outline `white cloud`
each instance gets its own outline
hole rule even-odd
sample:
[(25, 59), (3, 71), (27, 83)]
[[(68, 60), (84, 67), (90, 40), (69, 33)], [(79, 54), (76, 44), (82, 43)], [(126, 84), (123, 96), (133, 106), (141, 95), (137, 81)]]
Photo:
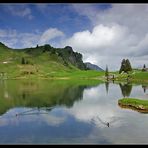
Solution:
[[(68, 45), (72, 46), (74, 50), (78, 51), (83, 54), (84, 61), (89, 61), (95, 64), (101, 65), (103, 69), (106, 65), (107, 64), (113, 63), (110, 68), (118, 68), (121, 61), (123, 57), (127, 57), (128, 59), (129, 54), (133, 53), (135, 51), (134, 46), (137, 46), (137, 42), (138, 38), (133, 34), (128, 34), (129, 29), (125, 27), (117, 24), (112, 25), (114, 26), (109, 26), (100, 24), (100, 25), (95, 26), (91, 32), (87, 30), (73, 34), (74, 35), (61, 44), (65, 45), (63, 46)], [(130, 50), (126, 50), (129, 49), (130, 47)], [(113, 64), (114, 59), (115, 61)]]
[(28, 19), (32, 19), (33, 17), (32, 13), (30, 8), (23, 4), (19, 5), (21, 4), (17, 5), (19, 4), (15, 4), (11, 5), (5, 5), (5, 7), (4, 7), (6, 11), (15, 16), (23, 17), (27, 17)]
[(52, 40), (58, 37), (63, 36), (64, 36), (64, 33), (59, 30), (56, 28), (50, 28), (46, 30), (43, 32), (39, 32), (41, 31), (35, 30), (35, 31), (31, 33), (23, 32), (19, 32), (15, 30), (11, 29), (7, 30), (0, 29), (0, 41), (7, 45), (8, 46), (12, 48), (20, 48), (35, 47), (38, 43), (39, 45), (44, 44), (50, 44)]
[(136, 67), (141, 66), (139, 65), (147, 64), (147, 60), (141, 60), (136, 57), (141, 57), (145, 56), (148, 60), (148, 49), (147, 51), (148, 43), (148, 32), (147, 28), (148, 20), (148, 16), (146, 15), (148, 12), (148, 4), (114, 4), (108, 9), (104, 10), (98, 9), (92, 5), (86, 4), (82, 5), (74, 4), (73, 7), (80, 15), (87, 16), (93, 24), (92, 32), (91, 30), (84, 30), (80, 32), (75, 32), (70, 38), (66, 39), (67, 40), (61, 44), (64, 45), (68, 45), (72, 46), (74, 50), (83, 53), (84, 61), (88, 61), (89, 60), (95, 64), (97, 64), (104, 69), (106, 64), (110, 65), (109, 69), (116, 70), (118, 69), (123, 58), (128, 58), (132, 63)]
[(48, 41), (57, 37), (62, 36), (65, 34), (59, 30), (55, 28), (51, 28), (47, 29), (47, 30), (43, 32), (42, 36), (40, 38), (40, 42), (39, 40), (40, 44), (44, 44), (48, 42)]
[(74, 33), (72, 37), (66, 40), (64, 44), (68, 44), (80, 51), (92, 52), (100, 50), (101, 53), (104, 53), (107, 47), (108, 48), (114, 46), (117, 42), (121, 41), (124, 36), (125, 36), (127, 31), (126, 28), (118, 25), (115, 25), (111, 27), (105, 26), (101, 24), (99, 25), (94, 27), (91, 33), (89, 30), (87, 30), (80, 32)]

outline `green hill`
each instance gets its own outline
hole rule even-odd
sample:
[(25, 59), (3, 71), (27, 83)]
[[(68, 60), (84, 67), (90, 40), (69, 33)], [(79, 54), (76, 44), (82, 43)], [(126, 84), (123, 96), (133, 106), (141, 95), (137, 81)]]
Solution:
[(10, 79), (31, 78), (54, 78), (58, 77), (64, 78), (76, 76), (76, 77), (80, 75), (81, 72), (84, 73), (84, 78), (90, 75), (92, 76), (90, 77), (95, 77), (99, 74), (98, 73), (97, 71), (93, 71), (93, 74), (90, 70), (86, 72), (86, 67), (82, 59), (82, 54), (73, 51), (73, 49), (69, 46), (64, 47), (66, 48), (55, 48), (47, 44), (43, 46), (38, 46), (34, 48), (16, 49), (9, 48), (3, 44), (1, 42), (0, 44), (0, 79)]

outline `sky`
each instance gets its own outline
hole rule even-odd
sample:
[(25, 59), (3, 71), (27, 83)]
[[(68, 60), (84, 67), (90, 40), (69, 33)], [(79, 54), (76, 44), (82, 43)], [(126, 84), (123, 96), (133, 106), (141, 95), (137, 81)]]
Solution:
[(80, 52), (83, 56), (83, 62), (90, 62), (97, 65), (105, 70), (107, 64), (109, 70), (119, 70), (121, 63), (122, 59), (128, 59), (131, 63), (132, 67), (137, 68), (137, 67), (142, 68), (144, 64), (148, 67), (148, 8), (148, 4), (135, 4), (129, 3), (125, 4), (119, 3), (73, 3), (20, 3), (16, 4), (2, 3), (0, 5), (0, 41), (9, 47), (19, 49), (29, 47), (36, 47), (37, 43), (39, 45), (49, 44), (54, 47), (58, 47), (62, 48), (66, 46), (71, 46), (75, 52)]

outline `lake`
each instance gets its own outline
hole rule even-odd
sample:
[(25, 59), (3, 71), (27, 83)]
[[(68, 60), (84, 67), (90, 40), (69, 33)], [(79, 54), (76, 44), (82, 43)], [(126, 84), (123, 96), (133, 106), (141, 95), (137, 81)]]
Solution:
[(147, 90), (148, 86), (144, 85), (135, 85), (123, 83), (118, 84), (112, 83), (96, 83), (92, 84), (71, 82), (63, 80), (16, 80), (0, 80), (0, 144), (148, 144), (148, 114), (139, 112), (134, 110), (121, 108), (118, 104), (118, 99), (125, 97), (132, 97), (144, 99), (148, 99), (148, 94)]

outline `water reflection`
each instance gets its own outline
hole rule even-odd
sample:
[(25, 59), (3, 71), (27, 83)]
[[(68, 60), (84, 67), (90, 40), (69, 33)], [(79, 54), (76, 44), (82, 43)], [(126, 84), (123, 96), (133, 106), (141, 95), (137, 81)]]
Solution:
[(39, 107), (37, 108), (46, 107), (50, 107), (59, 105), (63, 105), (67, 107), (72, 107), (75, 101), (80, 101), (83, 97), (83, 92), (85, 88), (89, 87), (91, 86), (83, 85), (68, 84), (70, 83), (63, 84), (62, 82), (46, 81), (42, 82), (40, 81), (34, 82), (36, 81), (4, 81), (4, 82), (0, 84), (1, 93), (0, 94), (0, 103), (1, 101), (0, 108), (0, 114), (4, 113), (9, 109), (13, 107)]
[(105, 82), (105, 86), (107, 94), (108, 94), (109, 88), (109, 82), (107, 82), (109, 81)]
[(124, 84), (120, 83), (119, 84), (123, 97), (129, 97), (131, 93), (132, 89), (132, 84), (127, 84), (129, 83)]
[[(85, 84), (84, 82), (80, 84), (73, 83), (66, 81), (46, 81), (8, 81), (0, 83), (0, 114), (1, 112), (0, 121), (0, 143), (41, 143), (45, 144), (54, 143), (86, 143), (109, 144), (117, 143), (117, 144), (141, 142), (146, 143), (147, 141), (148, 134), (146, 130), (148, 119), (146, 114), (142, 115), (130, 110), (125, 110), (120, 108), (117, 103), (119, 98), (124, 96), (135, 97), (144, 95), (141, 85), (131, 87), (131, 84), (115, 84), (111, 83), (101, 84)], [(9, 97), (7, 98), (5, 94), (6, 90)], [(142, 136), (138, 133), (142, 132)]]
[(146, 85), (142, 85), (142, 87), (145, 94), (146, 92), (146, 91), (148, 88), (148, 86)]

